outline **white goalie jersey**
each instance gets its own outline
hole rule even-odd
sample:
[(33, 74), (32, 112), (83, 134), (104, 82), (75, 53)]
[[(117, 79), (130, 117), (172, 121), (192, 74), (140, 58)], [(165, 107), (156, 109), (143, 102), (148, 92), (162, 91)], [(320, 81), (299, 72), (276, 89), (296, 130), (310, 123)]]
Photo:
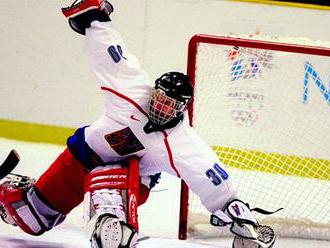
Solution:
[(162, 131), (157, 131), (147, 134), (143, 129), (148, 121), (148, 104), (153, 86), (147, 75), (142, 69), (137, 59), (127, 49), (119, 33), (112, 26), (111, 22), (94, 22), (86, 31), (86, 40), (85, 49), (90, 66), (98, 81), (106, 99), (104, 114), (90, 126), (86, 128), (85, 135), (88, 145), (106, 162), (113, 163), (133, 155), (138, 156), (140, 160), (140, 169), (141, 177), (155, 174), (161, 172), (166, 172), (183, 179), (194, 192), (200, 197), (202, 202), (210, 212), (221, 209), (227, 201), (233, 197), (234, 193), (229, 183), (230, 179), (223, 165), (212, 150), (196, 133), (189, 125), (187, 115), (176, 127)]

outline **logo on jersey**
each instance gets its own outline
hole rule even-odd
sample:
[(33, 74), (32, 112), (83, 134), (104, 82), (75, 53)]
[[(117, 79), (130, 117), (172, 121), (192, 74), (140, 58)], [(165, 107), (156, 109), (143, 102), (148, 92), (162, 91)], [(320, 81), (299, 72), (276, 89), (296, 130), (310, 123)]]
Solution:
[(131, 119), (137, 121), (141, 121), (139, 119), (134, 116), (136, 115), (131, 115), (130, 117)]
[(130, 154), (135, 153), (144, 149), (145, 149), (143, 145), (142, 144), (129, 127), (125, 128), (112, 133), (106, 134), (104, 137), (112, 149), (120, 155), (123, 156)]

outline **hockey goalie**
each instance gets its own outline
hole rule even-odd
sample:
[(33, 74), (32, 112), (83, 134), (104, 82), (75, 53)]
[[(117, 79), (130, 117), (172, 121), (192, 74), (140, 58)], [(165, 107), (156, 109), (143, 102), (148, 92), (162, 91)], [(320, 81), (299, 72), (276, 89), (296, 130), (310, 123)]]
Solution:
[(273, 246), (276, 235), (271, 227), (260, 225), (251, 212), (270, 213), (260, 209), (250, 209), (249, 205), (237, 199), (235, 191), (232, 187), (225, 167), (212, 150), (198, 135), (188, 122), (187, 109), (193, 96), (193, 90), (188, 76), (180, 72), (167, 72), (151, 83), (135, 56), (127, 49), (119, 33), (113, 28), (110, 15), (113, 11), (112, 5), (106, 0), (80, 0), (62, 10), (71, 28), (85, 38), (84, 50), (91, 68), (105, 97), (105, 107), (104, 114), (90, 125), (79, 128), (67, 141), (67, 147), (37, 181), (23, 176), (13, 175), (7, 177), (0, 185), (0, 211), (2, 220), (9, 224), (15, 225), (31, 235), (40, 235), (62, 223), (66, 216), (85, 199), (85, 219), (92, 248), (121, 248), (136, 247), (138, 238), (138, 206), (146, 201), (150, 190), (158, 181), (161, 173), (165, 172), (183, 179), (198, 196), (211, 215), (211, 226), (228, 226), (235, 236), (233, 248), (269, 248)]

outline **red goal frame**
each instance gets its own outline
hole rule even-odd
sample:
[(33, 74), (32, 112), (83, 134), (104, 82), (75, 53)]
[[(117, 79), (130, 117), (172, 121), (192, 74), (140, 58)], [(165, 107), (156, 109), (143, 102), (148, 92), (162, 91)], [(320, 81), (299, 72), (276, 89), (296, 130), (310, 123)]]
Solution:
[[(188, 49), (187, 69), (187, 73), (191, 80), (191, 83), (194, 88), (195, 84), (195, 76), (198, 47), (199, 43), (204, 43), (220, 45), (231, 46), (237, 46), (241, 47), (262, 49), (285, 52), (294, 53), (309, 54), (323, 56), (330, 56), (330, 49), (326, 49), (322, 47), (312, 46), (308, 46), (296, 44), (290, 44), (278, 42), (273, 42), (259, 40), (238, 38), (221, 36), (216, 36), (201, 34), (197, 34), (192, 37), (189, 42)], [(189, 198), (189, 189), (185, 182), (181, 180), (181, 200), (180, 204), (179, 225), (178, 237), (181, 241), (187, 239), (188, 223), (188, 212), (189, 206), (188, 202)], [(188, 110), (189, 116), (190, 125), (193, 126), (194, 99), (193, 99)]]

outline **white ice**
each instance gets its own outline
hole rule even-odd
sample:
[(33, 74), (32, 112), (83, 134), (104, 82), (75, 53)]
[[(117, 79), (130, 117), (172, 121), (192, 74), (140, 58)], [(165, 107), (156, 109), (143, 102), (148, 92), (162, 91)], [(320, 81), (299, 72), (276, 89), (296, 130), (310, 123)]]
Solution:
[[(146, 204), (139, 208), (139, 212), (140, 230), (143, 235), (151, 237), (139, 243), (139, 248), (162, 248), (166, 247), (177, 248), (204, 248), (208, 247), (227, 248), (231, 247), (231, 239), (190, 239), (186, 241), (180, 241), (176, 238), (178, 229), (179, 201), (179, 193), (180, 181), (173, 177), (163, 174), (161, 183), (156, 186)], [(30, 236), (24, 233), (17, 228), (0, 223), (0, 248), (89, 248), (89, 242), (84, 233), (82, 215), (82, 206), (79, 206), (71, 212), (67, 219), (62, 225), (39, 237)], [(31, 176), (37, 178), (43, 173), (54, 159), (62, 152), (65, 147), (47, 144), (22, 142), (4, 139), (0, 139), (0, 160), (1, 162), (12, 148), (17, 149), (21, 156), (21, 161), (15, 172)], [(286, 239), (279, 238), (274, 247), (277, 248), (308, 248), (330, 248), (330, 242), (310, 240)]]

